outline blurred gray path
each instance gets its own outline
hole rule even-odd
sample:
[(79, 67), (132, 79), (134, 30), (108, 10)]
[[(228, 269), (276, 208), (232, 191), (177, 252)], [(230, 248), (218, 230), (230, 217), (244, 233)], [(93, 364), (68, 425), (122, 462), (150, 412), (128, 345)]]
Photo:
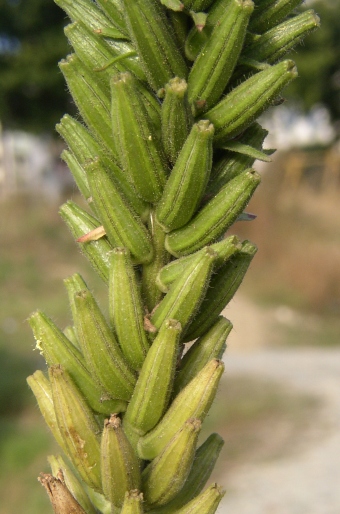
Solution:
[(218, 512), (224, 514), (340, 514), (340, 349), (287, 349), (283, 350), (255, 349), (249, 353), (226, 352), (226, 375), (240, 374), (274, 380), (290, 389), (294, 388), (298, 392), (311, 393), (322, 400), (322, 407), (318, 413), (317, 419), (310, 419), (311, 428), (299, 447), (287, 457), (273, 461), (240, 466), (233, 475), (221, 481), (228, 491)]

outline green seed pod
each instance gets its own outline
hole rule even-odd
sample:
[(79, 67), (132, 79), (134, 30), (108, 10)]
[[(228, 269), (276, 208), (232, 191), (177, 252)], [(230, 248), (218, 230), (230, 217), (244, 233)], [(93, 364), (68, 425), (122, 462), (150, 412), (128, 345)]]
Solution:
[[(174, 260), (162, 268), (157, 275), (156, 282), (160, 290), (165, 293), (169, 292), (170, 285), (181, 276), (184, 271), (190, 263), (196, 257), (196, 253)], [(215, 270), (241, 249), (240, 239), (236, 236), (229, 236), (229, 237), (221, 241), (210, 246), (210, 247), (217, 255), (214, 265)], [(205, 250), (199, 250), (201, 253)]]
[(41, 370), (37, 370), (35, 373), (27, 378), (27, 382), (33, 393), (38, 403), (39, 408), (43, 416), (46, 423), (51, 431), (53, 436), (62, 450), (66, 453), (67, 449), (64, 440), (60, 432), (55, 413), (53, 402), (51, 385), (48, 379)]
[[(216, 195), (224, 186), (228, 182), (245, 170), (253, 165), (255, 161), (254, 157), (230, 151), (224, 151), (222, 156), (218, 159), (216, 161), (212, 168), (210, 180), (207, 186), (205, 194), (207, 199), (208, 199)], [(265, 139), (268, 134), (268, 131), (262, 128), (258, 123), (253, 123), (244, 133), (240, 139), (241, 142), (247, 142), (247, 144), (259, 150), (262, 150), (262, 146)]]
[(149, 118), (140, 97), (136, 82), (130, 73), (122, 73), (114, 76), (111, 82), (112, 88), (112, 103), (111, 107), (112, 117), (112, 129), (117, 138), (120, 154), (120, 160), (123, 168), (127, 174), (138, 195), (146, 201), (155, 202), (159, 200), (166, 180), (166, 167), (165, 160), (161, 150), (160, 143), (155, 134)]
[(210, 435), (202, 445), (197, 449), (190, 473), (183, 487), (174, 499), (164, 506), (153, 510), (153, 514), (176, 514), (177, 510), (181, 508), (199, 494), (200, 494), (209, 478), (218, 458), (224, 443), (223, 439), (217, 434), (215, 433)]
[(241, 58), (250, 59), (263, 62), (264, 61), (270, 64), (273, 64), (280, 60), (283, 56), (298, 44), (313, 30), (320, 26), (320, 19), (313, 10), (308, 10), (295, 17), (291, 18), (270, 30), (266, 32), (253, 43), (247, 47)]
[(217, 360), (211, 360), (177, 396), (162, 419), (155, 428), (140, 439), (137, 447), (139, 456), (143, 459), (150, 460), (155, 458), (165, 447), (189, 417), (199, 418), (202, 422), (208, 412), (215, 397), (219, 382), (224, 370), (224, 366), (222, 362)]
[(60, 68), (65, 78), (74, 100), (84, 120), (93, 133), (97, 140), (107, 148), (112, 153), (117, 157), (116, 142), (112, 135), (110, 115), (110, 99), (105, 87), (98, 82), (97, 78), (92, 75), (97, 73), (86, 68), (75, 54), (71, 54), (64, 60), (59, 63)]
[(257, 34), (260, 34), (269, 30), (280, 23), (282, 21), (297, 7), (302, 3), (302, 0), (261, 0), (256, 3), (256, 7), (249, 25), (249, 30)]
[(65, 162), (71, 172), (77, 186), (80, 192), (86, 200), (90, 197), (90, 192), (88, 186), (87, 178), (85, 172), (83, 168), (72, 152), (64, 150), (61, 155), (62, 160)]
[(214, 0), (183, 0), (183, 3), (186, 8), (196, 12), (199, 12), (203, 11), (208, 10), (212, 3), (213, 5)]
[(139, 55), (149, 82), (150, 86), (156, 91), (165, 86), (171, 78), (177, 76), (181, 78), (186, 78), (187, 74), (187, 68), (185, 62), (176, 45), (175, 39), (168, 22), (164, 9), (158, 0), (123, 0), (123, 4), (125, 9), (126, 21), (130, 36)]
[[(76, 273), (71, 276), (63, 280), (66, 289), (68, 294), (68, 298), (73, 320), (75, 320), (77, 313), (77, 308), (75, 300), (75, 295), (80, 292), (87, 289), (87, 284), (79, 273)], [(75, 331), (77, 335), (77, 327), (75, 325)], [(78, 334), (77, 337), (78, 339)], [(80, 350), (81, 352), (81, 347)]]
[(119, 30), (124, 34), (128, 34), (124, 17), (124, 12), (122, 8), (121, 0), (96, 0), (97, 3), (101, 8), (107, 17), (118, 30)]
[(156, 208), (156, 216), (158, 221), (165, 231), (169, 231), (182, 227), (190, 220), (197, 209), (201, 200), (210, 175), (212, 164), (212, 156), (213, 150), (212, 146), (214, 131), (213, 125), (206, 120), (202, 120), (193, 126), (189, 135), (184, 144), (164, 189), (163, 194)]
[(75, 312), (75, 316), (74, 320), (80, 344), (89, 369), (96, 380), (104, 390), (108, 392), (111, 398), (125, 400), (129, 400), (131, 396), (136, 382), (136, 378), (126, 362), (112, 331), (108, 325), (96, 302), (91, 293), (87, 289), (75, 294), (74, 298)]
[(76, 333), (75, 328), (74, 326), (68, 326), (64, 328), (63, 332), (64, 334), (75, 347), (79, 350), (80, 350), (79, 341), (78, 341)]
[(165, 233), (157, 222), (153, 211), (151, 211), (149, 221), (149, 229), (152, 238), (154, 249), (154, 259), (148, 264), (143, 265), (141, 286), (142, 288), (142, 297), (149, 312), (151, 312), (160, 301), (162, 297), (162, 294), (156, 284), (156, 278), (160, 270), (169, 262), (170, 254), (164, 249)]
[(86, 165), (86, 171), (94, 203), (109, 240), (113, 246), (126, 246), (130, 251), (135, 263), (149, 262), (152, 258), (153, 250), (149, 234), (142, 221), (132, 210), (104, 167), (98, 158)]
[(143, 495), (141, 492), (140, 494), (138, 490), (131, 490), (133, 491), (126, 492), (124, 501), (120, 514), (143, 514)]
[(72, 381), (70, 377), (61, 366), (54, 366), (49, 369), (49, 375), (52, 388), (53, 401), (57, 420), (60, 431), (67, 449), (67, 455), (73, 463), (82, 479), (91, 487), (101, 493), (101, 477), (99, 464), (100, 460), (100, 444), (98, 438), (100, 432), (100, 428), (92, 411), (83, 397)]
[(118, 338), (119, 344), (126, 360), (133, 369), (138, 370), (141, 368), (150, 346), (144, 328), (144, 317), (143, 306), (134, 268), (133, 267), (129, 251), (125, 248), (117, 247), (112, 250), (109, 286), (110, 315), (113, 326)]
[(166, 319), (176, 319), (181, 323), (183, 331), (190, 321), (195, 315), (203, 299), (207, 289), (216, 257), (216, 253), (208, 247), (202, 253), (197, 255), (187, 267), (180, 278), (171, 285), (169, 291), (156, 308), (151, 317), (151, 322), (155, 327), (159, 329)]
[(84, 358), (80, 351), (73, 345), (48, 317), (37, 310), (29, 319), (29, 323), (31, 327), (35, 338), (37, 342), (37, 349), (41, 352), (49, 366), (56, 365), (62, 363), (64, 367), (70, 375), (72, 379), (84, 395), (92, 408), (97, 412), (105, 414), (111, 411), (117, 412), (121, 412), (125, 410), (126, 406), (125, 402), (108, 399), (98, 387), (93, 380), (89, 371), (86, 366)]
[(181, 360), (180, 365), (180, 370), (176, 377), (174, 388), (174, 393), (177, 394), (196, 376), (207, 363), (213, 359), (221, 359), (226, 347), (226, 340), (232, 328), (232, 323), (221, 315), (218, 319), (208, 331), (193, 344)]
[(216, 321), (221, 312), (230, 301), (239, 287), (250, 264), (258, 248), (249, 241), (245, 241), (240, 252), (223, 266), (213, 277), (206, 295), (194, 320), (188, 329), (185, 335), (185, 340), (190, 341), (202, 336)]
[(188, 95), (189, 101), (197, 112), (206, 111), (215, 105), (220, 98), (232, 74), (238, 60), (243, 44), (249, 19), (254, 7), (252, 0), (230, 0), (228, 7), (224, 12), (208, 40), (197, 57), (190, 72), (188, 80)]
[(139, 460), (128, 440), (121, 426), (121, 419), (114, 413), (110, 418), (105, 421), (101, 444), (101, 460), (102, 482), (103, 491), (105, 496), (114, 506), (119, 507), (123, 505), (125, 497), (125, 493), (134, 489), (140, 489), (141, 483), (140, 467)]
[(141, 81), (146, 81), (145, 75), (135, 51), (132, 45), (125, 41), (112, 40), (109, 44), (98, 34), (86, 26), (81, 22), (76, 22), (65, 27), (64, 32), (76, 53), (86, 67), (98, 73), (97, 80), (103, 82), (109, 93), (109, 80), (114, 72), (130, 71), (136, 75)]
[[(83, 125), (66, 114), (57, 126), (57, 130), (68, 145), (81, 167), (80, 175), (83, 179), (87, 189), (89, 188), (85, 170), (85, 165), (96, 156), (99, 156), (105, 168), (110, 174), (111, 179), (114, 181), (117, 187), (123, 194), (132, 208), (140, 215), (143, 220), (147, 217), (149, 210), (149, 204), (137, 197), (130, 183), (122, 169), (119, 167), (117, 159), (111, 154), (108, 154), (100, 145), (89, 133)], [(89, 199), (90, 193), (86, 191), (87, 196), (84, 198)]]
[(61, 470), (64, 481), (67, 488), (79, 504), (84, 510), (87, 514), (97, 514), (97, 511), (91, 502), (82, 485), (69, 466), (65, 462), (61, 456), (54, 456), (52, 455), (47, 458), (52, 470), (52, 474), (56, 477), (60, 476), (59, 475)]
[(223, 235), (226, 231), (236, 220), (239, 215), (244, 210), (256, 188), (260, 182), (260, 177), (258, 173), (251, 169), (241, 173), (225, 185), (219, 193), (203, 207), (193, 219), (186, 225), (182, 228), (174, 231), (167, 235), (165, 245), (167, 250), (173, 255), (177, 257), (184, 256), (200, 249), (206, 245), (211, 243)]
[(190, 472), (195, 455), (195, 451), (198, 437), (201, 427), (201, 420), (192, 418), (187, 420), (170, 441), (159, 455), (146, 467), (142, 474), (143, 494), (147, 505), (151, 507), (164, 505), (174, 498), (184, 485)]
[(189, 28), (189, 18), (185, 12), (168, 11), (168, 17), (171, 23), (178, 48), (183, 52), (184, 48), (185, 42)]
[(176, 12), (181, 12), (184, 8), (184, 4), (179, 0), (160, 0), (161, 4), (168, 8), (169, 9)]
[(161, 327), (148, 353), (143, 365), (132, 397), (129, 403), (128, 408), (124, 416), (124, 427), (126, 431), (130, 425), (132, 431), (136, 432), (140, 435), (143, 435), (154, 427), (158, 423), (167, 407), (170, 398), (178, 353), (179, 339), (181, 331), (181, 324), (175, 320), (169, 320), (165, 321)]
[[(99, 226), (100, 222), (95, 218), (71, 201), (69, 201), (62, 205), (59, 212), (61, 216), (68, 226), (76, 240)], [(84, 243), (77, 243), (81, 251), (87, 258), (93, 267), (104, 281), (108, 283), (109, 271), (109, 260), (108, 253), (113, 249), (106, 236), (97, 240)]]
[(175, 77), (165, 86), (165, 97), (162, 106), (162, 141), (165, 152), (170, 162), (173, 164), (175, 163), (184, 143), (188, 136), (193, 122), (193, 118), (187, 96), (187, 84), (185, 80)]
[(264, 111), (280, 93), (284, 86), (297, 76), (297, 71), (293, 61), (287, 60), (260, 72), (246, 80), (240, 85), (234, 89), (225, 97), (212, 109), (204, 114), (205, 118), (210, 120), (215, 125), (215, 134), (214, 143), (218, 146), (223, 146), (223, 143), (239, 134), (253, 123), (256, 118), (261, 115)]
[(222, 488), (215, 484), (211, 485), (211, 486), (198, 496), (197, 496), (183, 507), (175, 512), (178, 514), (214, 514), (218, 508), (219, 504), (225, 493)]
[(90, 0), (77, 0), (76, 2), (73, 0), (55, 0), (55, 2), (59, 7), (63, 9), (72, 21), (81, 21), (91, 29), (91, 30), (96, 31), (106, 28), (110, 30), (111, 37), (118, 39), (127, 39), (126, 33), (124, 34), (119, 26), (113, 29), (111, 22), (97, 6)]

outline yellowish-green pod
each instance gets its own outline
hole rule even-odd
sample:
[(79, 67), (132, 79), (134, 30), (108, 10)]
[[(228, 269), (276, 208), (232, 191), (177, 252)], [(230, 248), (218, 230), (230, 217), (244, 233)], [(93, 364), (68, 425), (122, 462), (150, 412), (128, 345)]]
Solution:
[(195, 455), (196, 446), (198, 437), (201, 427), (201, 421), (190, 417), (176, 433), (163, 450), (145, 469), (142, 474), (143, 494), (148, 507), (165, 505), (174, 498), (184, 485), (187, 478), (190, 472)]
[(202, 493), (196, 497), (180, 509), (175, 511), (176, 514), (214, 514), (216, 511), (225, 493), (221, 487), (216, 484), (213, 484)]
[(112, 38), (119, 39), (127, 39), (126, 32), (123, 28), (123, 30), (119, 26), (113, 27), (111, 22), (97, 6), (90, 0), (55, 0), (55, 3), (65, 11), (72, 21), (80, 21), (87, 25), (91, 30), (100, 32), (106, 29), (106, 30), (110, 32)]
[(113, 332), (106, 321), (93, 296), (88, 289), (75, 293), (74, 298), (75, 314), (74, 319), (79, 341), (89, 369), (101, 388), (105, 390), (111, 399), (129, 400), (133, 392), (136, 381), (135, 375), (124, 358), (123, 354), (117, 342)]
[(29, 322), (36, 340), (37, 348), (41, 353), (49, 366), (62, 364), (84, 396), (92, 409), (96, 412), (107, 414), (113, 411), (118, 412), (124, 411), (126, 407), (125, 401), (109, 399), (107, 394), (103, 394), (103, 390), (95, 383), (86, 365), (85, 359), (82, 354), (66, 337), (63, 333), (53, 322), (53, 321), (40, 311), (37, 311), (29, 317)]
[(95, 207), (101, 222), (105, 229), (108, 238), (112, 246), (123, 246), (128, 248), (131, 253), (135, 263), (141, 263), (148, 262), (152, 259), (153, 253), (153, 249), (150, 236), (141, 219), (133, 210), (127, 202), (124, 197), (99, 159), (96, 159), (86, 165), (86, 171)]
[(203, 115), (205, 118), (210, 120), (214, 124), (215, 130), (214, 145), (223, 147), (223, 143), (233, 138), (239, 134), (252, 124), (256, 118), (262, 114), (277, 97), (283, 88), (293, 79), (297, 76), (297, 70), (294, 62), (290, 60), (286, 60), (264, 70), (249, 78), (234, 89), (228, 94), (214, 107)]
[[(59, 211), (62, 218), (69, 228), (73, 236), (76, 240), (95, 229), (101, 224), (95, 217), (91, 215), (72, 201), (69, 201), (62, 205)], [(89, 241), (85, 243), (78, 243), (79, 248), (89, 261), (100, 277), (106, 282), (108, 282), (109, 274), (109, 253), (112, 249), (112, 246), (106, 236), (99, 239), (100, 240)]]
[(133, 369), (140, 370), (142, 366), (150, 346), (144, 327), (144, 317), (143, 306), (135, 271), (131, 259), (129, 251), (123, 247), (115, 247), (111, 254), (111, 261), (109, 287), (109, 304), (111, 321), (116, 332), (120, 347), (127, 362)]
[(196, 451), (195, 456), (190, 473), (183, 487), (173, 500), (172, 500), (163, 507), (153, 509), (153, 514), (174, 514), (194, 498), (201, 493), (212, 472), (224, 443), (223, 439), (217, 434), (213, 432), (206, 440)]
[(185, 341), (190, 341), (204, 335), (212, 326), (217, 320), (222, 311), (230, 301), (241, 284), (251, 262), (257, 251), (257, 247), (249, 241), (244, 241), (242, 245), (242, 249), (215, 274), (211, 280), (209, 289), (194, 320), (184, 335)]
[(213, 359), (221, 359), (226, 347), (226, 340), (232, 328), (232, 323), (221, 315), (218, 320), (207, 332), (192, 345), (180, 361), (180, 369), (176, 377), (174, 385), (174, 394), (178, 394), (201, 370), (207, 363)]
[(124, 429), (142, 435), (154, 428), (161, 418), (167, 407), (171, 394), (176, 364), (178, 353), (179, 339), (181, 331), (181, 324), (175, 320), (169, 319), (163, 323), (148, 353), (143, 365), (133, 394), (124, 417)]
[(233, 72), (242, 49), (243, 44), (249, 19), (254, 7), (252, 0), (229, 0), (228, 5), (213, 30), (208, 40), (197, 57), (191, 70), (188, 79), (188, 98), (193, 107), (196, 112), (206, 111), (215, 105), (220, 98)]
[[(172, 283), (176, 281), (182, 274), (187, 267), (196, 257), (197, 252), (203, 253), (204, 249), (192, 254), (172, 261), (160, 270), (156, 278), (157, 285), (162, 292), (167, 293)], [(210, 246), (210, 249), (216, 253), (216, 259), (213, 267), (216, 269), (226, 262), (230, 258), (241, 249), (240, 239), (236, 236), (230, 236)]]
[(164, 9), (159, 0), (123, 0), (123, 4), (125, 12), (128, 30), (131, 38), (140, 58), (150, 86), (156, 91), (163, 87), (175, 76), (186, 79), (188, 73), (185, 61), (178, 48)]
[(151, 262), (143, 265), (141, 281), (141, 285), (142, 297), (147, 309), (150, 313), (160, 301), (162, 297), (162, 294), (156, 283), (156, 278), (161, 269), (169, 262), (171, 256), (166, 250), (164, 246), (165, 238), (166, 234), (157, 222), (155, 218), (155, 211), (150, 212), (148, 227), (152, 239), (154, 250), (154, 256)]
[(126, 72), (117, 74), (111, 79), (111, 102), (112, 130), (116, 137), (118, 147), (120, 162), (136, 192), (143, 200), (154, 203), (158, 201), (161, 196), (166, 180), (167, 166), (158, 136), (143, 103), (136, 81), (131, 74)]
[(170, 286), (169, 291), (152, 313), (151, 322), (155, 327), (159, 329), (166, 319), (176, 319), (181, 323), (183, 331), (193, 318), (203, 299), (209, 283), (214, 263), (218, 255), (208, 247), (201, 253), (196, 255), (186, 268), (182, 275)]
[(162, 419), (155, 428), (140, 439), (137, 447), (139, 456), (143, 459), (148, 460), (154, 459), (165, 447), (189, 417), (198, 418), (203, 421), (214, 399), (220, 379), (224, 370), (224, 366), (222, 362), (217, 360), (211, 360), (196, 376), (177, 396), (172, 403)]
[(53, 402), (51, 385), (48, 379), (41, 370), (37, 370), (35, 373), (27, 378), (27, 382), (33, 393), (37, 401), (40, 410), (46, 423), (51, 431), (53, 436), (62, 450), (67, 452), (67, 448), (59, 429), (54, 408)]
[(126, 492), (124, 501), (120, 514), (143, 514), (143, 494), (141, 493), (137, 490), (131, 490), (133, 491)]
[(111, 153), (117, 156), (117, 149), (115, 140), (112, 134), (110, 115), (110, 99), (105, 86), (96, 80), (93, 75), (97, 73), (87, 69), (75, 54), (71, 54), (64, 60), (59, 63), (60, 68), (65, 78), (73, 97), (82, 117), (99, 143), (107, 149)]
[(91, 409), (84, 398), (71, 380), (70, 376), (65, 372), (61, 366), (54, 366), (49, 369), (49, 374), (52, 390), (53, 403), (55, 410), (57, 422), (67, 450), (67, 455), (77, 470), (82, 479), (91, 487), (100, 493), (102, 489), (101, 483), (100, 460), (100, 444), (98, 438), (100, 432), (100, 428)]
[(116, 507), (121, 507), (124, 502), (126, 492), (136, 489), (140, 489), (141, 484), (140, 463), (122, 428), (120, 418), (113, 413), (110, 418), (105, 421), (101, 442), (101, 467), (103, 492), (106, 498)]
[(245, 170), (224, 186), (218, 194), (203, 207), (193, 219), (182, 228), (172, 231), (167, 235), (165, 245), (168, 251), (174, 256), (179, 257), (188, 255), (214, 242), (221, 237), (243, 211), (260, 182), (260, 175), (255, 171), (251, 169)]
[(103, 11), (112, 24), (116, 26), (122, 33), (127, 34), (126, 24), (124, 18), (124, 13), (122, 7), (121, 0), (96, 0), (97, 3)]
[(197, 211), (210, 175), (212, 164), (213, 143), (214, 127), (208, 120), (202, 120), (193, 126), (179, 154), (175, 164), (165, 186), (162, 196), (156, 208), (156, 214), (157, 220), (166, 232), (182, 227), (192, 218), (193, 214)]
[(185, 80), (175, 77), (168, 82), (165, 86), (165, 96), (162, 105), (162, 111), (161, 115), (162, 123), (161, 127), (162, 133), (162, 141), (165, 152), (170, 162), (174, 164), (189, 134), (193, 122), (193, 118), (187, 96), (187, 84)]
[(297, 7), (302, 3), (302, 0), (261, 0), (256, 2), (256, 8), (249, 25), (249, 30), (254, 33), (261, 34), (271, 29), (282, 21)]

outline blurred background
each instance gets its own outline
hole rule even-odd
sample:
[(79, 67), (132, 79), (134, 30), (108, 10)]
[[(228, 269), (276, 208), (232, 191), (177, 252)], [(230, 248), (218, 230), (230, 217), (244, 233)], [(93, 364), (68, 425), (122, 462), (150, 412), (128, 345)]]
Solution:
[[(290, 57), (297, 61), (300, 76), (285, 92), (286, 102), (266, 115), (261, 123), (272, 132), (265, 146), (278, 149), (271, 164), (259, 165), (264, 180), (247, 210), (257, 215), (256, 221), (236, 223), (231, 231), (255, 242), (259, 249), (241, 289), (224, 313), (235, 323), (225, 358), (227, 373), (205, 431), (219, 431), (227, 441), (215, 477), (228, 489), (222, 509), (239, 514), (335, 514), (340, 512), (340, 437), (339, 433), (340, 407), (340, 218), (339, 214), (340, 166), (340, 0), (308, 2), (321, 17), (322, 25)], [(67, 21), (61, 9), (46, 0), (0, 0), (0, 305), (0, 514), (45, 514), (53, 512), (36, 478), (41, 471), (47, 471), (46, 455), (57, 451), (24, 378), (43, 366), (25, 318), (37, 308), (41, 308), (63, 328), (71, 321), (62, 279), (77, 271), (81, 272), (104, 306), (106, 291), (79, 253), (58, 215), (58, 206), (69, 197), (79, 200), (69, 172), (58, 158), (63, 145), (54, 132), (54, 126), (65, 112), (76, 113), (56, 63), (70, 51), (63, 33)]]

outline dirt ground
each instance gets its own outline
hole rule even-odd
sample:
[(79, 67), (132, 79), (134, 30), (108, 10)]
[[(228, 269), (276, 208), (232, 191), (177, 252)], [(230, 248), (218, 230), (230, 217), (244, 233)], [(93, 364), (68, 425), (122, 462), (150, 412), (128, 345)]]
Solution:
[[(219, 479), (227, 491), (218, 512), (238, 514), (340, 514), (340, 348), (311, 348), (307, 346), (300, 348), (274, 347), (270, 344), (272, 336), (268, 316), (279, 316), (276, 310), (263, 310), (239, 295), (223, 313), (234, 322), (234, 329), (229, 339), (225, 360), (227, 378), (241, 375), (268, 381), (269, 386), (274, 383), (284, 387), (287, 391), (310, 395), (319, 400), (321, 406), (306, 424), (304, 428), (286, 453), (275, 455), (275, 444), (273, 444), (273, 454), (265, 452), (262, 459), (257, 455), (255, 460), (250, 457), (248, 462), (241, 462)], [(278, 431), (285, 431), (285, 426), (279, 427), (274, 425), (267, 428), (268, 445), (282, 436)]]

